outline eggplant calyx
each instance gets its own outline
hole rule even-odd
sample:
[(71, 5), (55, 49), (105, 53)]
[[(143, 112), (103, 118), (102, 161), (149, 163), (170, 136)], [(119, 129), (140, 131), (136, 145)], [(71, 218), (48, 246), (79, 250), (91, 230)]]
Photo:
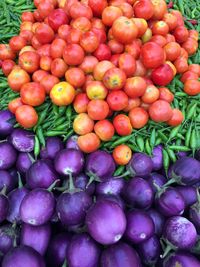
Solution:
[(55, 189), (56, 184), (61, 180), (59, 179), (55, 180), (47, 189), (47, 191), (52, 192), (53, 189)]
[(167, 240), (165, 240), (166, 244), (166, 246), (164, 250), (164, 252), (161, 256), (162, 260), (163, 259), (168, 255), (171, 250), (175, 250), (178, 248), (174, 246)]
[(67, 267), (67, 260), (65, 260), (62, 266), (63, 267)]
[(18, 187), (19, 189), (23, 187), (23, 185), (20, 173), (18, 172), (17, 171), (18, 179)]
[(94, 181), (99, 182), (101, 182), (100, 178), (94, 173), (92, 172), (86, 172), (86, 173), (89, 177), (90, 178), (88, 183), (87, 184), (86, 188), (88, 188), (90, 184)]
[(0, 195), (4, 195), (5, 196), (6, 195), (7, 187), (5, 184), (0, 192)]
[(36, 161), (30, 153), (28, 153), (28, 156), (32, 164)]
[(69, 185), (67, 190), (65, 190), (65, 193), (68, 193), (73, 194), (81, 191), (84, 191), (80, 189), (75, 187), (74, 184), (73, 178), (71, 172), (69, 175)]
[(177, 183), (177, 179), (173, 178), (169, 180), (162, 186), (165, 187), (166, 187), (174, 183)]

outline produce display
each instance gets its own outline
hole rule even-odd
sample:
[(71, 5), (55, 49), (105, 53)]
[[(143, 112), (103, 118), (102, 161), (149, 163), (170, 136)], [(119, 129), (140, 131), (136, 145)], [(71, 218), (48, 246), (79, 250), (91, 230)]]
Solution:
[(5, 267), (140, 267), (144, 266), (167, 267), (200, 267), (200, 116), (200, 52), (198, 45), (200, 26), (200, 5), (194, 1), (135, 0), (21, 0), (17, 2), (10, 0), (2, 0), (0, 4), (0, 118), (0, 266)]

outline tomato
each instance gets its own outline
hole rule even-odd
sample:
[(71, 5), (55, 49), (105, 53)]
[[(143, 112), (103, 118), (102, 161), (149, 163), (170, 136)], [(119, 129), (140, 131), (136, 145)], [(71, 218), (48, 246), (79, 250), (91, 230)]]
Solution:
[(94, 79), (93, 75), (89, 74), (87, 76), (86, 74), (86, 78), (85, 76), (86, 80), (82, 88), (80, 89), (84, 92), (86, 92), (86, 88), (88, 84), (92, 81), (94, 81)]
[(33, 15), (36, 22), (42, 22), (43, 20), (41, 16), (40, 15), (39, 11), (36, 9), (35, 11), (34, 9)]
[(15, 59), (16, 54), (15, 53), (13, 50), (11, 50), (10, 46), (7, 44), (0, 44), (0, 60), (2, 60), (11, 59), (11, 60)]
[(72, 68), (71, 68), (66, 71), (65, 75), (66, 81), (67, 81), (73, 86), (76, 88), (82, 87), (85, 82), (85, 76), (84, 71), (79, 68), (74, 68), (76, 67)]
[(114, 38), (112, 30), (112, 26), (108, 31), (107, 36), (108, 40), (110, 40), (114, 39)]
[(113, 55), (114, 54), (119, 54), (123, 52), (124, 50), (124, 45), (117, 41), (118, 40), (113, 39), (111, 40), (109, 40), (108, 45)]
[(189, 66), (188, 65), (187, 59), (183, 58), (180, 58), (180, 57), (174, 61), (174, 65), (177, 71), (177, 73), (183, 73), (187, 71)]
[(122, 10), (118, 7), (113, 6), (109, 6), (105, 8), (102, 13), (102, 21), (104, 24), (104, 25), (108, 26), (112, 26), (113, 22), (118, 18), (123, 15)]
[(165, 36), (166, 42), (167, 43), (172, 42), (176, 42), (175, 38), (172, 34), (168, 34)]
[(165, 1), (163, 0), (151, 0), (151, 1), (153, 5), (153, 17), (151, 17), (155, 20), (161, 20), (167, 11), (167, 5)]
[(124, 88), (124, 90), (127, 95), (132, 98), (135, 98), (143, 96), (146, 90), (147, 86), (147, 84), (145, 80), (141, 77), (132, 77), (127, 79)]
[(171, 10), (171, 14), (175, 15), (177, 19), (177, 26), (184, 26), (184, 20), (182, 15), (180, 11), (176, 10)]
[(48, 23), (52, 29), (56, 32), (57, 32), (60, 26), (66, 24), (68, 24), (69, 20), (67, 15), (64, 11), (63, 9), (59, 8), (60, 9), (56, 9), (51, 12), (48, 17)]
[(98, 136), (94, 133), (88, 133), (88, 134), (81, 136), (79, 136), (77, 141), (78, 143), (79, 148), (85, 153), (91, 153), (95, 151), (99, 148), (100, 144), (100, 140)]
[(29, 51), (31, 51), (35, 52), (36, 50), (31, 46), (25, 46), (24, 49), (23, 47), (19, 53), (20, 56), (23, 52)]
[(199, 94), (200, 92), (200, 82), (198, 80), (190, 79), (192, 80), (187, 80), (184, 85), (184, 92), (188, 94), (189, 95), (193, 96)]
[(67, 43), (70, 44), (78, 44), (80, 43), (81, 35), (82, 37), (82, 32), (80, 30), (73, 28), (71, 28), (67, 39)]
[(90, 100), (89, 99), (86, 94), (87, 93), (80, 93), (76, 95), (74, 100), (73, 105), (74, 108), (77, 113), (86, 113), (87, 111), (87, 106)]
[(33, 107), (28, 105), (22, 105), (18, 107), (15, 112), (16, 121), (23, 127), (26, 128), (31, 128), (36, 125), (38, 121), (38, 117), (37, 113)]
[(77, 115), (74, 120), (73, 124), (73, 128), (75, 132), (76, 133), (80, 135), (84, 135), (93, 131), (94, 125), (94, 121), (88, 116), (89, 115), (85, 113), (81, 113)]
[(48, 56), (42, 56), (40, 59), (40, 67), (42, 70), (49, 71), (51, 70), (52, 58)]
[(110, 121), (108, 120), (101, 120), (97, 122), (96, 123), (94, 127), (94, 130), (97, 136), (103, 141), (107, 141), (111, 140), (113, 136), (115, 131), (114, 127)]
[(2, 67), (1, 65), (2, 71), (6, 77), (7, 76), (8, 76), (12, 70), (13, 68), (16, 64), (13, 60), (7, 59), (8, 60), (4, 60), (2, 63)]
[(159, 94), (159, 99), (161, 100), (168, 101), (166, 102), (170, 103), (174, 100), (174, 96), (172, 92), (167, 88), (165, 87), (161, 87), (160, 89), (159, 87), (160, 96)]
[(40, 80), (40, 84), (45, 88), (46, 94), (49, 94), (51, 90), (54, 86), (55, 85), (59, 83), (61, 81), (58, 78), (52, 75), (48, 75), (50, 74), (46, 75)]
[(128, 163), (131, 159), (132, 155), (132, 151), (131, 150), (127, 145), (124, 144), (116, 146), (114, 150), (113, 151), (112, 155), (114, 160), (116, 164), (120, 165), (124, 165), (128, 164)]
[(118, 3), (113, 3), (112, 5), (120, 8), (122, 12), (122, 15), (130, 19), (131, 18), (132, 18), (134, 14), (132, 6), (128, 3), (124, 2), (122, 3), (120, 3), (116, 4)]
[(122, 110), (128, 106), (128, 96), (123, 92), (125, 91), (119, 90), (115, 91), (111, 91), (108, 95), (107, 98), (107, 102), (111, 110), (115, 111), (119, 111)]
[(32, 30), (33, 23), (29, 21), (24, 21), (26, 22), (22, 22), (20, 25), (20, 31), (25, 30), (33, 31)]
[(116, 131), (120, 136), (126, 136), (131, 134), (132, 132), (132, 128), (131, 123), (129, 117), (123, 114), (118, 114), (118, 115), (114, 117), (113, 124)]
[(174, 74), (172, 69), (168, 64), (164, 64), (159, 67), (153, 70), (151, 76), (151, 78), (154, 84), (161, 86), (165, 86), (171, 82), (174, 77)]
[(180, 56), (181, 58), (185, 58), (187, 61), (189, 56), (187, 52), (184, 48), (183, 48), (181, 46), (181, 52)]
[(145, 76), (147, 71), (141, 60), (139, 59), (140, 60), (136, 60), (136, 70), (134, 74), (134, 76), (138, 76), (142, 77)]
[(159, 89), (153, 85), (148, 85), (145, 92), (142, 97), (142, 101), (145, 103), (150, 104), (156, 101), (159, 97)]
[(124, 71), (118, 68), (114, 67), (106, 71), (103, 78), (103, 82), (107, 89), (112, 90), (117, 90), (122, 89), (125, 84), (126, 80), (126, 75)]
[(131, 77), (135, 73), (136, 67), (136, 62), (133, 56), (132, 56), (127, 53), (124, 53), (120, 55), (118, 63), (119, 64), (119, 68), (122, 70), (123, 70), (127, 77)]
[(76, 44), (68, 44), (65, 48), (63, 52), (63, 57), (65, 61), (68, 65), (79, 65), (83, 62), (84, 56), (84, 51), (82, 47), (80, 45)]
[(114, 67), (114, 64), (109, 61), (105, 60), (100, 62), (95, 66), (93, 73), (95, 80), (101, 80), (99, 81), (103, 80), (103, 78), (106, 72), (110, 69)]
[(35, 36), (41, 44), (45, 44), (50, 43), (53, 41), (54, 37), (54, 32), (50, 26), (44, 23), (41, 23), (36, 29)]
[(51, 45), (50, 44), (46, 44), (44, 45), (43, 45), (37, 49), (37, 53), (40, 57), (45, 56), (51, 57), (49, 56), (51, 56), (50, 52), (51, 48)]
[(136, 107), (139, 107), (141, 105), (141, 101), (140, 98), (129, 98), (128, 101), (128, 106), (124, 109), (123, 110), (124, 112), (128, 112), (132, 109)]
[(107, 39), (107, 36), (105, 30), (96, 28), (92, 28), (91, 31), (96, 34), (97, 37), (100, 44), (105, 43)]
[(69, 40), (68, 39), (68, 38), (70, 31), (71, 27), (68, 25), (61, 25), (58, 30), (58, 37), (64, 40), (65, 41)]
[(152, 30), (149, 28), (147, 28), (147, 29), (144, 34), (143, 34), (141, 38), (143, 43), (145, 43), (149, 41), (150, 41), (150, 40), (152, 37)]
[(142, 62), (146, 68), (156, 68), (160, 66), (160, 65), (164, 63), (165, 55), (164, 56), (164, 51), (158, 44), (151, 42), (147, 42), (149, 43), (144, 44), (142, 48), (141, 49), (141, 56)]
[(198, 42), (192, 38), (188, 38), (183, 44), (182, 42), (182, 48), (184, 48), (187, 52), (189, 56), (195, 54), (198, 48)]
[(177, 17), (173, 14), (171, 13), (165, 13), (163, 18), (163, 22), (164, 20), (168, 25), (169, 27), (169, 31), (171, 31), (175, 29), (177, 27), (178, 21)]
[(141, 1), (136, 1), (136, 2), (133, 7), (134, 11), (135, 17), (142, 18), (146, 20), (150, 19), (153, 16), (154, 12), (154, 7), (152, 3), (150, 2), (152, 1), (144, 0), (139, 0)]
[(44, 77), (48, 75), (48, 72), (43, 70), (37, 70), (37, 71), (33, 73), (32, 78), (33, 81), (36, 82), (40, 82)]
[(80, 66), (79, 64), (79, 68), (83, 70), (85, 74), (93, 73), (93, 71), (95, 67), (98, 63), (99, 62), (96, 57), (92, 56), (85, 56), (82, 63), (81, 64)]
[(80, 44), (82, 48), (83, 48), (85, 52), (89, 53), (93, 53), (97, 48), (99, 45), (99, 41), (96, 35), (96, 34), (91, 31), (84, 33), (83, 34), (80, 39)]
[(93, 16), (92, 9), (88, 6), (80, 2), (77, 2), (73, 4), (72, 5), (69, 10), (70, 17), (73, 19), (75, 19), (79, 17), (85, 17), (89, 19), (90, 20)]
[(186, 41), (187, 41), (187, 40), (189, 36), (189, 32), (185, 26), (178, 26), (178, 28), (177, 26), (173, 32), (173, 34), (175, 38), (178, 43), (182, 43)]
[(172, 115), (171, 119), (167, 121), (167, 124), (171, 126), (177, 126), (181, 124), (183, 122), (184, 118), (183, 113), (178, 109), (173, 109), (172, 111)]
[(25, 45), (26, 47), (26, 41), (23, 37), (19, 36), (15, 36), (11, 38), (9, 42), (9, 45), (11, 49), (15, 52), (17, 52), (21, 50)]
[(54, 8), (53, 4), (48, 1), (41, 1), (38, 6), (38, 10), (37, 8), (40, 18), (45, 19), (51, 12), (52, 10), (53, 12)]
[(188, 70), (193, 72), (199, 75), (200, 77), (200, 65), (198, 64), (193, 64), (189, 65), (189, 66)]
[(133, 18), (131, 19), (137, 27), (138, 31), (137, 37), (142, 37), (143, 35), (146, 31), (148, 27), (147, 21), (145, 19), (141, 18)]
[(60, 58), (57, 58), (53, 60), (51, 64), (51, 71), (52, 75), (53, 75), (59, 78), (63, 77), (65, 75), (65, 71), (66, 72), (68, 67), (64, 60)]
[(39, 56), (36, 52), (32, 51), (26, 51), (19, 55), (19, 66), (29, 73), (32, 73), (39, 69), (40, 62), (40, 58)]
[(156, 22), (155, 22), (152, 28), (152, 32), (153, 34), (157, 34), (165, 36), (169, 31), (169, 27), (167, 23), (163, 21), (158, 21)]
[(115, 54), (111, 56), (110, 62), (112, 62), (117, 68), (119, 66), (118, 62), (119, 64), (119, 60), (120, 54)]
[(198, 74), (188, 70), (189, 71), (187, 71), (184, 73), (183, 74), (181, 77), (181, 79), (180, 79), (182, 83), (184, 83), (188, 80), (192, 80), (190, 79), (194, 80), (198, 80), (199, 76)]
[(125, 17), (122, 16), (115, 20), (112, 26), (112, 31), (114, 38), (123, 44), (128, 44), (132, 42), (137, 36), (138, 35), (138, 31), (137, 27), (134, 22), (130, 19), (128, 19)]
[(165, 54), (166, 52), (166, 59), (172, 61), (174, 61), (180, 56), (181, 52), (181, 48), (179, 44), (175, 42), (170, 42), (166, 44), (164, 48)]
[(152, 104), (151, 105), (149, 108), (149, 114), (151, 119), (156, 122), (164, 122), (169, 121), (172, 117), (173, 114), (172, 109), (169, 103), (163, 100), (158, 100)]
[(34, 35), (32, 31), (24, 30), (20, 32), (19, 36), (23, 38), (26, 42), (26, 44), (31, 44), (31, 39), (32, 41), (33, 35)]
[(29, 21), (33, 23), (35, 21), (34, 18), (33, 13), (31, 12), (26, 11), (28, 12), (23, 12), (21, 16), (21, 18), (22, 22), (27, 21)]
[(63, 52), (66, 45), (66, 43), (63, 39), (59, 38), (56, 39), (51, 43), (50, 48), (50, 55), (53, 59), (58, 58), (62, 58)]
[(165, 37), (161, 35), (155, 34), (157, 35), (153, 35), (151, 39), (150, 40), (150, 41), (155, 43), (162, 47), (164, 47), (165, 46), (167, 42)]
[(93, 17), (91, 21), (92, 25), (92, 28), (95, 28), (100, 29), (105, 31), (106, 27), (105, 26), (100, 18)]
[(71, 21), (70, 25), (71, 23), (72, 28), (74, 28), (82, 32), (83, 33), (88, 31), (91, 30), (92, 26), (92, 25), (89, 19), (85, 17), (80, 17), (76, 19), (72, 21)]
[(42, 46), (42, 45), (36, 37), (35, 35), (34, 35), (31, 40), (31, 44), (33, 48), (37, 50), (38, 49)]
[(111, 51), (109, 46), (105, 44), (101, 43), (96, 50), (95, 50), (93, 55), (100, 61), (106, 60), (110, 60), (111, 56)]
[(30, 82), (30, 77), (28, 73), (24, 70), (19, 67), (14, 67), (10, 74), (8, 76), (8, 84), (13, 91), (20, 91), (21, 87), (25, 84), (29, 82)]
[(106, 101), (97, 99), (94, 99), (90, 101), (87, 108), (88, 115), (89, 115), (91, 119), (96, 120), (102, 120), (106, 118), (108, 116), (109, 112), (109, 107)]
[(171, 61), (165, 61), (165, 63), (169, 65), (173, 71), (173, 75), (175, 76), (177, 72), (177, 71), (174, 65)]
[(108, 93), (108, 91), (105, 87), (102, 82), (98, 81), (91, 81), (86, 87), (86, 91), (88, 98), (92, 100), (93, 99), (101, 99), (101, 100), (105, 99)]
[(9, 102), (8, 107), (9, 111), (13, 113), (14, 115), (18, 107), (22, 106), (23, 104), (20, 97), (19, 97), (17, 98), (16, 98)]
[(194, 40), (198, 41), (199, 37), (199, 35), (198, 31), (194, 30), (189, 30), (189, 37), (194, 39)]
[(23, 85), (20, 91), (21, 101), (25, 104), (32, 106), (38, 106), (42, 104), (45, 100), (45, 90), (43, 86), (39, 83), (35, 82), (31, 82)]
[(143, 127), (147, 124), (149, 117), (149, 116), (147, 112), (144, 108), (140, 107), (136, 107), (132, 109), (131, 109), (128, 115), (132, 126), (135, 129), (139, 129)]
[(107, 0), (89, 0), (89, 3), (88, 4), (91, 8), (93, 12), (93, 14), (95, 17), (99, 17), (101, 16), (103, 11), (107, 6), (108, 5)]
[(65, 82), (61, 82), (55, 85), (54, 85), (50, 92), (50, 97), (52, 101), (55, 105), (61, 106), (65, 106), (68, 105), (72, 103), (75, 97), (75, 91), (74, 87), (69, 84), (70, 83)]

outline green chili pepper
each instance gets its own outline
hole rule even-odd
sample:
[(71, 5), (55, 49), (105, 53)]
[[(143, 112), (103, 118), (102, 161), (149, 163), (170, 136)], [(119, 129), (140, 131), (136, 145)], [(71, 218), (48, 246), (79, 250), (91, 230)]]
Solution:
[(164, 143), (168, 141), (168, 139), (166, 135), (164, 134), (162, 133), (164, 132), (158, 131), (158, 135), (162, 140)]
[(45, 147), (45, 140), (43, 132), (41, 126), (39, 126), (36, 131), (37, 136), (41, 145), (44, 147)]
[(181, 146), (173, 145), (168, 147), (172, 150), (184, 152), (188, 152), (192, 150), (191, 149), (185, 146)]
[(197, 148), (196, 139), (196, 132), (194, 128), (191, 133), (190, 142), (190, 146), (192, 150), (195, 150)]
[(162, 150), (163, 158), (163, 166), (166, 173), (166, 175), (167, 175), (170, 162), (169, 156), (166, 150), (164, 149)]
[(176, 162), (177, 159), (175, 154), (174, 151), (168, 148), (166, 150), (169, 156), (169, 158), (173, 161), (171, 162)]
[(155, 146), (156, 138), (156, 132), (155, 127), (152, 131), (150, 138), (150, 143), (151, 147), (154, 147)]
[(145, 152), (149, 155), (153, 154), (152, 153), (152, 148), (149, 143), (149, 141), (150, 140), (146, 139), (145, 144)]
[(144, 150), (144, 141), (142, 137), (141, 136), (137, 136), (136, 139), (136, 143), (141, 152), (145, 151)]
[(169, 140), (170, 140), (176, 137), (181, 127), (180, 125), (178, 126), (176, 126), (175, 129), (174, 127), (170, 133), (169, 138)]
[(125, 136), (120, 138), (116, 141), (111, 144), (112, 149), (113, 148), (117, 146), (118, 145), (123, 144), (129, 141), (132, 137), (132, 135), (127, 135), (129, 136)]
[(45, 136), (50, 137), (64, 135), (66, 134), (66, 131), (55, 131), (51, 130), (53, 131), (49, 131), (45, 133)]
[(34, 148), (34, 152), (35, 158), (37, 158), (40, 152), (40, 143), (38, 138), (35, 134), (35, 141)]
[(190, 107), (189, 105), (187, 111), (186, 115), (186, 119), (188, 120), (192, 119), (194, 115), (196, 110), (197, 104), (195, 103), (194, 105), (193, 103)]
[(189, 128), (185, 136), (185, 146), (188, 147), (189, 147), (190, 143), (191, 135), (192, 127), (193, 123), (191, 123)]
[(124, 170), (125, 170), (125, 166), (119, 166), (114, 173), (114, 176), (121, 176), (119, 175), (123, 174)]

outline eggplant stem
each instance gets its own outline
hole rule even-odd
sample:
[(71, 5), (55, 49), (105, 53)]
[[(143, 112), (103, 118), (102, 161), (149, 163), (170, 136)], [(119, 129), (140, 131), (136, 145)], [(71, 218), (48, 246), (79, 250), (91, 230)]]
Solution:
[(125, 173), (119, 176), (114, 176), (114, 178), (122, 178), (128, 175), (130, 175), (130, 171), (126, 171)]
[(5, 195), (6, 195), (7, 186), (5, 185), (4, 185), (0, 193), (0, 194)]
[(196, 190), (197, 196), (197, 200), (199, 204), (200, 202), (200, 195), (198, 187)]
[(172, 249), (173, 248), (169, 245), (168, 244), (165, 250), (163, 255), (161, 255), (161, 258), (165, 258)]
[(35, 160), (29, 152), (28, 155), (28, 156), (32, 164), (36, 161)]
[(51, 184), (47, 190), (47, 191), (51, 192), (55, 187), (56, 183), (60, 181), (60, 179), (55, 180), (52, 184)]
[(68, 190), (71, 192), (74, 191), (75, 188), (72, 175), (73, 174), (69, 173), (69, 186)]
[(165, 187), (170, 185), (176, 182), (177, 181), (173, 178), (171, 179), (166, 183), (163, 185)]
[(67, 261), (65, 260), (62, 266), (63, 267), (67, 267)]
[(22, 188), (23, 186), (23, 185), (20, 173), (18, 172), (17, 171), (18, 177), (18, 188)]

